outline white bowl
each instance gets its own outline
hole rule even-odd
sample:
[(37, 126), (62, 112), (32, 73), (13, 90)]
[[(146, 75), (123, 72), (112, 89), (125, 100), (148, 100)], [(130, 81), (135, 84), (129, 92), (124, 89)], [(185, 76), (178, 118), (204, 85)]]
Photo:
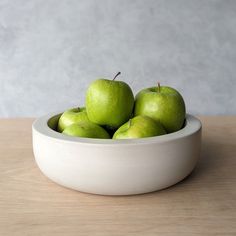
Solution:
[(80, 191), (97, 194), (108, 195), (126, 195), (146, 193), (162, 189), (177, 183), (186, 177), (194, 168), (200, 155), (201, 139), (201, 124), (199, 120), (193, 116), (187, 114), (186, 118), (185, 127), (178, 131), (173, 133), (161, 136), (139, 139), (123, 140), (101, 139), (78, 138), (64, 135), (55, 131), (60, 114), (50, 114), (36, 120), (33, 124), (33, 148), (36, 161), (42, 172), (49, 178), (60, 185)]

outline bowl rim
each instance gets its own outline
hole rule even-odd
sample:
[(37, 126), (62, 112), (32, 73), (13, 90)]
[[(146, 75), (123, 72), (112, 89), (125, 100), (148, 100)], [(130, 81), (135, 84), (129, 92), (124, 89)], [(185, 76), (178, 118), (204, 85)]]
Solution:
[(135, 145), (155, 143), (161, 143), (170, 141), (183, 138), (190, 136), (199, 131), (202, 127), (201, 121), (193, 115), (186, 114), (186, 123), (184, 127), (178, 131), (171, 133), (159, 136), (150, 137), (135, 139), (121, 139), (117, 140), (113, 139), (103, 139), (87, 138), (68, 136), (58, 132), (54, 130), (48, 126), (48, 121), (52, 118), (56, 116), (61, 114), (63, 112), (53, 112), (38, 118), (33, 122), (32, 126), (32, 130), (48, 138), (55, 139), (58, 141), (65, 142), (77, 143), (87, 145), (110, 145), (114, 146), (127, 145)]

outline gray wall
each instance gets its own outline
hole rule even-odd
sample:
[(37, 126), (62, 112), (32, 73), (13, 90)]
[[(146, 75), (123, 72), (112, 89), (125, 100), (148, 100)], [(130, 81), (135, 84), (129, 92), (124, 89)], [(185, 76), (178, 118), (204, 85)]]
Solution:
[(99, 77), (111, 77), (118, 71), (122, 72), (120, 79), (129, 83), (135, 92), (144, 87), (154, 86), (159, 80), (162, 84), (175, 87), (184, 95), (188, 112), (196, 114), (236, 114), (236, 1), (218, 0), (171, 0), (167, 1), (153, 0), (34, 0), (0, 0), (0, 117), (29, 116), (38, 116), (49, 112), (83, 104), (85, 91), (91, 81)]

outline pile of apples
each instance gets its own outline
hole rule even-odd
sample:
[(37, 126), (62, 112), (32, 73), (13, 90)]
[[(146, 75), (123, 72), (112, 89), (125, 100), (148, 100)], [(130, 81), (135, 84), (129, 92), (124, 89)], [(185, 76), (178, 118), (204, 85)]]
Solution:
[(157, 85), (156, 87), (147, 88), (140, 91), (135, 98), (129, 85), (122, 81), (117, 81), (116, 78), (120, 72), (112, 80), (104, 79), (98, 79), (91, 83), (86, 93), (86, 107), (76, 108), (70, 109), (64, 112), (59, 119), (57, 130), (66, 135), (89, 138), (114, 139), (127, 139), (142, 138), (162, 135), (180, 130), (183, 127), (185, 118), (185, 103), (180, 93), (176, 90), (170, 87)]

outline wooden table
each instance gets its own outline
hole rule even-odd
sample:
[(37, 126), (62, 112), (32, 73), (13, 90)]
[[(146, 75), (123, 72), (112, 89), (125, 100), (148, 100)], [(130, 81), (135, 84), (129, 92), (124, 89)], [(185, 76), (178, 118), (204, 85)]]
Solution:
[(22, 235), (92, 235), (110, 236), (115, 235), (140, 235), (144, 236), (155, 235), (169, 236), (174, 235), (188, 236), (193, 235), (236, 235), (236, 116), (234, 117), (200, 117), (203, 123), (203, 133), (202, 156), (196, 169), (190, 176), (180, 183), (172, 187), (155, 193), (125, 197), (112, 197), (92, 195), (69, 190), (53, 183), (40, 172), (35, 163), (32, 151), (31, 138), (31, 126), (33, 119), (0, 119), (0, 235)]

